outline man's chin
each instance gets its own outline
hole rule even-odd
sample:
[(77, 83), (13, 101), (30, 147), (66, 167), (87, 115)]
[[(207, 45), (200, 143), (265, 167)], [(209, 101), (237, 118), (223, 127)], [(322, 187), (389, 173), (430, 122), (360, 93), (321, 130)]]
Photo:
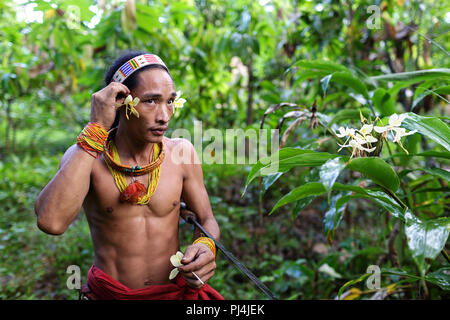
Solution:
[(157, 143), (162, 142), (162, 141), (164, 137), (164, 135), (155, 135), (150, 132), (147, 136), (146, 139), (149, 143)]

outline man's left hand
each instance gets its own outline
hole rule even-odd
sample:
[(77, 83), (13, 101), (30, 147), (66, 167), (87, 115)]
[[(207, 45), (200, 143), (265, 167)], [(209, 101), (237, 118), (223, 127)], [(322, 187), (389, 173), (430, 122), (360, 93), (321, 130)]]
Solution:
[(216, 267), (214, 256), (210, 249), (204, 244), (200, 243), (196, 243), (187, 247), (186, 251), (182, 260), (181, 259), (182, 266), (178, 268), (184, 278), (189, 286), (193, 288), (198, 289), (204, 285), (191, 273), (193, 272), (205, 283), (214, 275), (214, 271)]

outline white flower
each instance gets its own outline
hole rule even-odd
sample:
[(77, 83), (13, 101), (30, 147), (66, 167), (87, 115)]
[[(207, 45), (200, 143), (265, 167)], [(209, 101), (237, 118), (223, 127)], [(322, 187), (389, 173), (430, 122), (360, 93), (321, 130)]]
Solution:
[(186, 101), (186, 99), (182, 98), (178, 98), (180, 99), (176, 99), (173, 103), (175, 108), (182, 108), (184, 104)]
[(364, 136), (365, 136), (371, 133), (373, 128), (373, 125), (371, 124), (366, 124), (358, 131)]
[(353, 156), (357, 150), (360, 150), (368, 152), (372, 152), (377, 148), (375, 147), (371, 148), (367, 148), (362, 145), (364, 141), (365, 140), (353, 139), (349, 141), (350, 142), (346, 145), (338, 145), (342, 148), (341, 149), (344, 147), (352, 147), (353, 150), (352, 155)]
[(404, 147), (401, 142), (401, 137), (411, 135), (417, 132), (417, 130), (409, 131), (411, 132), (406, 132), (406, 129), (402, 128), (393, 128), (393, 130), (395, 133), (394, 139), (393, 142), (398, 144), (405, 152), (407, 154), (409, 154), (408, 150), (404, 148)]
[(130, 95), (128, 95), (125, 100), (123, 104), (127, 105), (128, 104), (131, 102), (132, 102), (132, 96)]
[(389, 130), (393, 130), (395, 127), (399, 127), (404, 119), (405, 119), (407, 115), (405, 114), (398, 115), (396, 114), (392, 114), (389, 119), (389, 125), (385, 126), (375, 126), (374, 129), (376, 132), (381, 133), (385, 132)]
[(175, 268), (172, 270), (169, 276), (169, 280), (171, 280), (175, 278), (178, 274), (179, 272), (178, 267), (182, 266), (181, 260), (183, 257), (183, 253), (179, 251), (174, 255), (173, 255), (170, 257), (170, 261)]
[(346, 141), (345, 141), (343, 145), (337, 144), (341, 147), (339, 151), (345, 147), (352, 147), (352, 158), (356, 153), (358, 151), (365, 151), (369, 153), (374, 151), (377, 147), (370, 148), (363, 146), (368, 143), (372, 143), (377, 142), (376, 138), (369, 134), (373, 130), (373, 125), (365, 125), (358, 131), (363, 134), (355, 133), (355, 129), (347, 127), (341, 127), (337, 130), (340, 132), (335, 135), (341, 138), (348, 137)]
[(391, 115), (389, 119), (389, 125), (393, 127), (399, 127), (404, 119), (405, 119), (407, 115), (405, 114), (398, 115), (394, 113), (394, 114)]
[(355, 137), (358, 142), (362, 144), (369, 143), (373, 143), (379, 141), (376, 138), (369, 134), (364, 135), (366, 136), (361, 136), (360, 134), (356, 134)]
[[(183, 265), (181, 262), (181, 261), (183, 257), (184, 256), (182, 252), (178, 251), (174, 256), (173, 254), (170, 258), (170, 261), (175, 268), (170, 272), (169, 279), (170, 280), (174, 279), (178, 274), (179, 272), (178, 267), (182, 266)], [(192, 272), (193, 276), (194, 275), (203, 285), (204, 283), (195, 272)]]
[(124, 105), (126, 106), (126, 108), (125, 113), (128, 120), (129, 120), (129, 118), (128, 113), (130, 112), (134, 114), (137, 118), (139, 118), (139, 114), (137, 110), (134, 108), (138, 103), (139, 105), (140, 100), (137, 96), (133, 99), (131, 95), (128, 95), (122, 104), (118, 103), (116, 103), (116, 107), (120, 107)]
[(124, 102), (125, 105), (128, 105), (133, 107), (137, 105), (139, 103), (140, 99), (137, 97), (133, 99), (131, 95), (128, 95)]
[(174, 100), (173, 105), (175, 109), (182, 108), (183, 108), (183, 106), (186, 101), (186, 99), (180, 97), (182, 92), (178, 91), (177, 94), (177, 98)]
[(417, 130), (413, 130), (413, 131), (406, 132), (406, 129), (402, 128), (393, 128), (393, 131), (395, 131), (395, 136), (393, 142), (399, 143), (401, 138), (405, 136), (411, 135), (417, 132)]
[(405, 154), (409, 154), (408, 152), (403, 146), (401, 142), (401, 138), (405, 136), (411, 135), (417, 132), (417, 130), (409, 131), (411, 132), (406, 132), (406, 129), (400, 127), (401, 124), (406, 117), (408, 115), (404, 114), (396, 115), (398, 114), (392, 114), (389, 119), (389, 124), (386, 126), (381, 126), (383, 127), (375, 126), (373, 130), (379, 133), (384, 133), (384, 137), (386, 138), (388, 132), (391, 132), (394, 137), (393, 141), (394, 143), (398, 143), (402, 149), (407, 153)]
[(377, 139), (370, 135), (366, 135), (366, 137), (361, 136), (360, 134), (356, 134), (352, 140), (351, 138), (348, 144), (341, 145), (339, 144), (340, 147), (339, 152), (342, 148), (346, 147), (350, 147), (352, 148), (352, 152), (351, 159), (357, 152), (358, 151), (364, 151), (368, 153), (369, 153), (373, 152), (376, 148), (377, 147), (369, 148), (365, 147), (362, 145), (369, 143), (375, 142), (378, 140)]
[[(336, 133), (336, 136), (340, 138), (342, 138), (347, 137), (347, 138), (344, 143), (345, 146), (350, 139), (354, 139), (355, 137), (355, 129), (347, 127), (342, 127), (342, 126), (338, 128), (339, 132), (340, 133)], [(340, 151), (342, 149), (341, 147)]]
[(355, 129), (347, 127), (344, 128), (345, 127), (341, 127), (343, 126), (339, 127), (339, 133), (336, 133), (336, 136), (340, 137), (338, 138), (349, 137), (354, 137), (355, 131)]

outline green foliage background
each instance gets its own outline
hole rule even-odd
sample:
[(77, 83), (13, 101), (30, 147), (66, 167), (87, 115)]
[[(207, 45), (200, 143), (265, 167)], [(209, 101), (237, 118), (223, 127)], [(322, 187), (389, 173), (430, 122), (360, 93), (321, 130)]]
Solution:
[[(448, 131), (448, 81), (449, 5), (444, 1), (283, 1), (219, 0), (175, 1), (29, 1), (13, 2), (0, 0), (0, 90), (0, 299), (77, 299), (77, 292), (66, 288), (67, 266), (79, 264), (84, 277), (93, 262), (93, 252), (88, 226), (83, 213), (61, 237), (47, 236), (36, 228), (33, 201), (56, 172), (61, 156), (89, 120), (91, 94), (102, 88), (104, 71), (123, 49), (141, 49), (158, 54), (168, 65), (177, 87), (188, 101), (171, 121), (171, 130), (182, 127), (193, 131), (194, 121), (202, 120), (204, 129), (258, 128), (265, 112), (272, 105), (287, 102), (309, 109), (314, 105), (333, 125), (359, 122), (359, 109), (366, 115), (373, 111), (381, 117), (406, 112), (438, 117)], [(281, 207), (274, 214), (268, 215), (278, 200), (299, 185), (316, 180), (318, 172), (306, 167), (297, 167), (281, 178), (248, 185), (242, 197), (251, 165), (203, 165), (205, 183), (222, 235), (222, 242), (282, 299), (334, 299), (343, 285), (365, 274), (370, 264), (391, 270), (382, 276), (382, 288), (391, 288), (386, 299), (448, 299), (449, 271), (437, 274), (440, 284), (411, 281), (422, 275), (408, 247), (403, 225), (366, 198), (348, 202), (338, 223), (332, 223), (333, 241), (329, 238), (326, 214), (329, 204), (325, 195)], [(444, 135), (441, 142), (412, 135), (403, 143), (410, 153), (436, 152), (447, 155), (438, 157), (410, 157), (402, 153), (384, 154), (385, 158), (395, 158), (396, 169), (422, 168), (408, 184), (422, 191), (410, 196), (419, 207), (414, 213), (423, 218), (448, 218), (448, 151), (442, 145), (449, 142)], [(209, 282), (227, 299), (265, 299), (224, 257), (218, 254), (216, 275)], [(286, 146), (336, 153), (336, 145), (329, 140), (320, 140), (327, 133), (321, 128), (311, 129), (307, 120), (291, 133)], [(368, 298), (375, 292), (367, 289), (362, 281), (355, 281), (349, 298)], [(434, 259), (427, 259), (429, 275), (449, 266), (440, 254)], [(283, 114), (281, 108), (265, 118), (266, 127), (274, 128)], [(180, 229), (184, 246), (190, 242), (191, 228), (182, 223)], [(403, 73), (438, 68), (445, 71), (431, 76)], [(344, 181), (361, 178), (353, 172), (345, 172)], [(367, 10), (372, 4), (379, 8), (379, 18)], [(319, 268), (327, 264), (337, 275)], [(440, 175), (424, 169), (441, 169)], [(285, 121), (282, 132), (293, 122)], [(376, 78), (393, 73), (389, 79)], [(337, 72), (329, 79), (330, 68)]]

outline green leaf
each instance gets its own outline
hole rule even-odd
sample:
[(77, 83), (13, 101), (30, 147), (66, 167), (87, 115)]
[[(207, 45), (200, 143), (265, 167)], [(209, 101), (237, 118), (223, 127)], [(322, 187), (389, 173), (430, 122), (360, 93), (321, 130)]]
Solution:
[(361, 94), (364, 98), (368, 99), (369, 97), (366, 85), (359, 78), (355, 77), (352, 73), (348, 72), (335, 72), (334, 74), (333, 72), (331, 79), (328, 81), (332, 82), (336, 82), (350, 88), (356, 92), (357, 93)]
[(316, 70), (325, 72), (329, 73), (342, 71), (340, 72), (349, 72), (349, 69), (342, 65), (334, 62), (321, 60), (301, 60), (295, 63), (294, 63), (293, 67), (300, 67), (301, 69)]
[(378, 88), (374, 93), (372, 97), (372, 101), (376, 109), (380, 112), (381, 116), (389, 116), (394, 113), (396, 112), (395, 103), (394, 99), (392, 97), (389, 93), (389, 92), (382, 88)]
[(407, 155), (404, 153), (396, 153), (391, 156), (394, 157), (412, 157), (416, 156), (429, 157), (442, 158), (446, 159), (450, 159), (450, 152), (444, 151), (443, 152), (437, 151), (424, 151), (426, 152), (416, 153), (409, 153), (409, 155)]
[(302, 210), (306, 207), (314, 200), (315, 196), (311, 196), (309, 197), (303, 198), (296, 201), (292, 212), (292, 218), (294, 221), (296, 217), (300, 214)]
[(358, 194), (367, 195), (367, 191), (364, 189), (358, 186), (350, 185), (344, 185), (337, 182), (333, 185), (332, 190), (341, 191), (349, 191), (354, 192)]
[(450, 181), (450, 174), (448, 171), (438, 168), (423, 168), (420, 170), (422, 170), (433, 175), (441, 178), (445, 180)]
[(353, 280), (351, 280), (347, 282), (339, 289), (338, 294), (338, 300), (342, 294), (347, 287), (351, 285), (353, 285), (362, 281), (363, 281), (371, 275), (371, 273), (366, 273), (364, 274), (358, 278)]
[[(413, 215), (408, 209), (404, 209), (397, 204), (390, 196), (382, 192), (368, 190), (367, 194), (371, 196), (371, 199), (394, 216), (405, 222), (405, 233), (407, 237), (409, 248), (412, 252), (413, 257), (423, 277), (428, 267), (428, 265), (425, 259), (435, 259), (447, 242), (450, 230), (450, 218), (447, 217), (424, 221)], [(358, 193), (358, 195), (347, 195), (337, 200), (335, 205), (336, 211), (344, 203), (353, 198), (365, 198), (369, 197)]]
[(297, 72), (296, 77), (296, 79), (293, 85), (293, 87), (297, 87), (298, 86), (306, 80), (321, 78), (327, 75), (329, 73), (322, 71), (316, 71), (304, 70), (306, 71), (301, 71)]
[(435, 95), (446, 102), (448, 105), (449, 103), (450, 102), (440, 95), (449, 95), (450, 93), (450, 86), (444, 86), (433, 90), (425, 89), (425, 92), (424, 92), (420, 94), (416, 97), (415, 98), (412, 104), (410, 109), (411, 111), (427, 96), (431, 94)]
[(426, 151), (421, 153), (415, 154), (418, 156), (430, 157), (434, 157), (450, 159), (450, 152), (446, 152), (430, 151)]
[(426, 275), (425, 280), (437, 285), (443, 289), (446, 290), (450, 290), (450, 267), (445, 267), (430, 273)]
[(79, 13), (80, 17), (79, 18), (83, 21), (88, 21), (92, 20), (90, 19), (96, 14), (89, 9), (89, 8), (92, 4), (90, 0), (67, 0), (65, 1), (60, 3), (60, 9), (64, 10), (65, 11), (72, 12), (75, 14)]
[(384, 275), (392, 275), (409, 278), (408, 281), (414, 281), (421, 280), (422, 278), (416, 275), (408, 273), (405, 271), (398, 268), (382, 268), (381, 270), (381, 274)]
[(346, 195), (341, 197), (336, 201), (335, 206), (335, 214), (337, 214), (339, 210), (343, 210), (343, 205), (349, 201), (356, 198), (372, 198), (368, 195), (358, 194), (354, 195)]
[(414, 259), (420, 270), (422, 275), (424, 275), (428, 266), (427, 262), (425, 260), (426, 258), (435, 259), (443, 248), (448, 238), (450, 230), (450, 217), (439, 218), (423, 221), (408, 211), (405, 214), (405, 231), (408, 241), (408, 246), (412, 253)]
[(403, 221), (405, 221), (405, 217), (404, 217), (406, 210), (407, 209), (402, 208), (392, 197), (384, 192), (368, 190), (367, 194), (372, 197), (370, 198), (375, 202), (381, 207), (387, 211), (392, 215), (397, 218)]
[[(341, 197), (336, 201), (335, 206), (336, 211), (340, 210), (343, 205), (349, 201), (356, 198), (363, 198), (372, 200), (376, 203), (382, 208), (387, 211), (395, 217), (401, 219), (399, 220), (405, 221), (404, 215), (406, 211), (402, 207), (395, 202), (395, 200), (384, 192), (371, 190), (364, 191), (361, 187), (362, 191), (355, 194), (345, 195)], [(335, 189), (336, 185), (332, 188)]]
[(342, 158), (339, 157), (335, 157), (337, 158), (330, 159), (321, 166), (319, 170), (320, 180), (324, 186), (325, 186), (328, 191), (331, 190), (331, 189), (339, 175), (345, 167), (346, 165), (345, 160), (344, 162)]
[(252, 168), (247, 178), (245, 188), (258, 176), (273, 174), (280, 172), (284, 173), (294, 167), (319, 166), (326, 162), (329, 159), (337, 156), (332, 154), (324, 152), (317, 152), (313, 150), (306, 150), (294, 148), (284, 148), (269, 157), (261, 158)]
[(371, 115), (369, 109), (365, 108), (360, 108), (362, 109), (344, 109), (339, 111), (335, 114), (334, 114), (332, 119), (328, 122), (327, 126), (330, 127), (332, 124), (341, 122), (341, 121), (349, 119), (352, 120), (356, 120), (360, 121), (360, 110), (363, 115), (363, 116), (367, 118)]
[(283, 174), (279, 172), (277, 173), (266, 176), (263, 177), (262, 183), (262, 187), (261, 194), (264, 194), (267, 190), (267, 189)]
[(440, 68), (442, 69), (434, 69), (422, 70), (410, 72), (396, 73), (378, 76), (374, 76), (369, 78), (370, 81), (410, 81), (413, 83), (422, 81), (427, 80), (432, 80), (436, 79), (439, 80), (443, 80), (443, 78), (450, 78), (450, 69)]
[(435, 117), (425, 117), (412, 113), (407, 113), (407, 117), (402, 121), (402, 127), (411, 130), (417, 130), (421, 134), (434, 141), (450, 151), (450, 131), (449, 126), (439, 119)]
[(324, 232), (329, 243), (331, 244), (333, 240), (335, 232), (340, 223), (342, 219), (342, 213), (345, 207), (335, 207), (338, 201), (343, 198), (341, 194), (336, 194), (338, 195), (333, 196), (331, 200), (331, 204), (324, 216), (323, 221)]
[(321, 183), (315, 182), (310, 182), (294, 189), (290, 192), (281, 198), (275, 205), (269, 213), (270, 216), (274, 211), (280, 207), (306, 197), (320, 195), (326, 192), (326, 188)]
[[(136, 21), (138, 26), (150, 34), (154, 34), (158, 32), (158, 29), (162, 26), (158, 19), (161, 12), (159, 7), (153, 6), (151, 7), (138, 3), (136, 5)], [(149, 23), (150, 20), (153, 23)]]
[(399, 177), (402, 177), (406, 175), (411, 172), (416, 171), (421, 171), (426, 172), (432, 175), (443, 179), (444, 180), (450, 181), (450, 174), (448, 171), (438, 168), (417, 168), (413, 169), (407, 169), (403, 170), (399, 173)]
[(345, 167), (346, 165), (345, 161), (341, 157), (336, 157), (335, 159), (330, 159), (321, 166), (319, 170), (320, 181), (326, 188), (328, 192), (328, 200), (330, 203), (331, 189), (339, 175)]
[(377, 184), (386, 188), (392, 191), (392, 192), (396, 192), (400, 184), (400, 181), (396, 173), (392, 167), (380, 158), (376, 157), (364, 157), (360, 158), (356, 158), (352, 159), (348, 162), (347, 166), (350, 170), (360, 172), (366, 177), (370, 179)]

